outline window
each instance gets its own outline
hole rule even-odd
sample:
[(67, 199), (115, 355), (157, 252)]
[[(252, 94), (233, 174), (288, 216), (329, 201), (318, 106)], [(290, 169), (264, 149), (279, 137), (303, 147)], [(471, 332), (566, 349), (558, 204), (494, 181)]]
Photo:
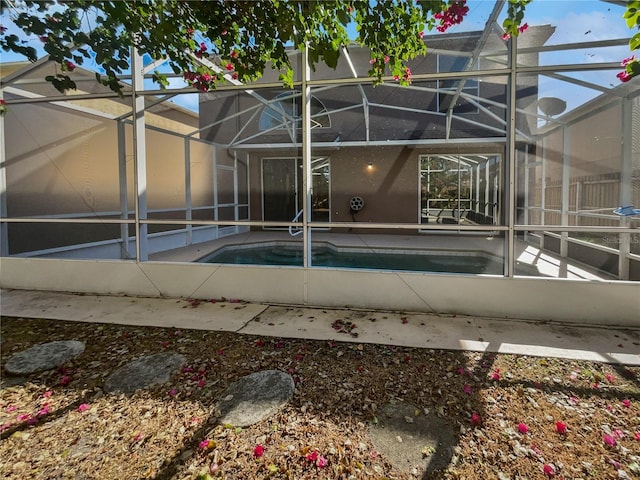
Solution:
[[(467, 78), (463, 79), (438, 80), (438, 111), (445, 112), (449, 109), (455, 94), (461, 82), (463, 82), (461, 94), (457, 99), (453, 111), (456, 114), (478, 113), (478, 106), (469, 102), (464, 98), (464, 94), (479, 96), (479, 80), (476, 78)], [(438, 55), (438, 72), (458, 72), (467, 70), (468, 57), (456, 56)], [(478, 64), (476, 62), (476, 69)]]
[[(302, 125), (302, 116), (301, 93), (298, 91), (284, 92), (276, 97), (272, 102), (265, 106), (259, 120), (259, 126), (260, 130), (274, 130), (287, 129), (294, 125), (299, 130)], [(325, 106), (317, 98), (312, 96), (311, 101), (311, 128), (330, 127), (330, 119)]]

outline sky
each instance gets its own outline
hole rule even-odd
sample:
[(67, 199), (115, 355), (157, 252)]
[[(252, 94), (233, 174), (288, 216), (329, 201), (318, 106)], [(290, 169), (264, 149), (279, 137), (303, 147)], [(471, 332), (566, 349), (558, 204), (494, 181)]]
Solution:
[[(624, 7), (610, 2), (591, 0), (533, 0), (527, 7), (525, 21), (531, 25), (549, 24), (556, 27), (556, 33), (548, 40), (547, 45), (584, 42), (630, 37), (632, 32), (626, 26), (622, 17)], [(627, 45), (596, 49), (582, 49), (569, 52), (544, 53), (539, 60), (541, 65), (576, 63), (589, 63), (618, 61), (630, 55)], [(567, 100), (570, 108), (591, 96), (595, 96), (598, 92), (571, 86), (568, 90), (565, 82), (542, 77), (540, 81), (541, 96), (557, 96)], [(470, 11), (463, 23), (450, 29), (452, 33), (478, 30), (482, 29), (495, 3), (493, 0), (468, 0)], [(594, 82), (607, 87), (617, 85), (616, 71), (596, 72), (568, 73), (566, 75)], [(198, 94), (177, 96), (176, 103), (193, 110), (198, 110)], [(24, 58), (2, 51), (2, 62), (23, 60)], [(11, 22), (7, 20), (8, 10), (2, 13), (2, 25), (12, 31)], [(180, 79), (170, 79), (170, 88), (183, 87), (185, 83)], [(39, 48), (39, 40), (34, 38), (30, 42), (34, 47)], [(505, 16), (505, 10), (499, 18), (499, 24)]]

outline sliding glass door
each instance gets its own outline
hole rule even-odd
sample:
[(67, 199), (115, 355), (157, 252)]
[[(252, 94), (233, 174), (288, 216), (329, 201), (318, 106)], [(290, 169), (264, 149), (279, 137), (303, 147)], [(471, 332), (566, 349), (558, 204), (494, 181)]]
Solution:
[[(263, 216), (263, 221), (292, 221), (303, 207), (304, 199), (302, 158), (262, 158)], [(330, 203), (329, 192), (330, 188), (329, 161), (328, 157), (320, 157), (312, 159), (312, 221), (329, 221)]]

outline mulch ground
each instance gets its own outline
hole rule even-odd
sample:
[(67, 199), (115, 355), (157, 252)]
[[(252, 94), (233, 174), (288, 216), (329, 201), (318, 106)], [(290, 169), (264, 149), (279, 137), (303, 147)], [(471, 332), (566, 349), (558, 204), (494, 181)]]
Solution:
[[(214, 478), (241, 479), (401, 479), (424, 478), (447, 479), (640, 479), (640, 368), (548, 358), (395, 347), (394, 346), (249, 336), (230, 333), (80, 323), (19, 318), (1, 318), (1, 367), (12, 354), (47, 341), (76, 339), (86, 343), (86, 352), (60, 368), (19, 379), (3, 374), (0, 395), (0, 477), (11, 479), (35, 478), (52, 479), (199, 479)], [(447, 467), (425, 475), (432, 451), (425, 449), (421, 463), (400, 469), (374, 447), (369, 434), (387, 403), (401, 402), (415, 406), (414, 416), (436, 414), (451, 425), (456, 444)], [(216, 424), (214, 403), (234, 380), (254, 372), (271, 368), (290, 373), (297, 384), (293, 400), (279, 413), (249, 428)], [(102, 387), (108, 375), (132, 359), (163, 351), (177, 352), (187, 357), (187, 364), (169, 383), (130, 395), (103, 394)], [(635, 338), (620, 338), (631, 349), (639, 349)]]

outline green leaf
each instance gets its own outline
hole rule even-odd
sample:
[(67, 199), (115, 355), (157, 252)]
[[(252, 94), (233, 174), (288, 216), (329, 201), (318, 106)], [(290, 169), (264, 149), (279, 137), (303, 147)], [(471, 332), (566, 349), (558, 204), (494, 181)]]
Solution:
[(640, 46), (640, 32), (638, 32), (630, 39), (629, 43), (629, 47), (632, 51), (638, 49)]
[(323, 54), (323, 58), (328, 67), (335, 69), (337, 67), (338, 59), (340, 55), (339, 51), (335, 50), (327, 49), (329, 50), (325, 50)]

